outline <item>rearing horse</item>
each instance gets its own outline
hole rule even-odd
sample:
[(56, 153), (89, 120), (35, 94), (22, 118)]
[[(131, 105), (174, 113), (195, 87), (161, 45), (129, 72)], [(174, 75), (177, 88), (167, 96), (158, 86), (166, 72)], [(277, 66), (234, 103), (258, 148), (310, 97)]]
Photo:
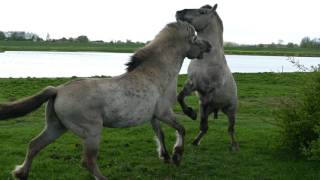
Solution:
[(100, 180), (107, 179), (101, 173), (97, 164), (97, 157), (102, 127), (121, 128), (135, 126), (150, 121), (160, 144), (160, 155), (165, 161), (169, 161), (170, 157), (165, 146), (163, 132), (160, 126), (160, 121), (165, 123), (177, 130), (177, 138), (173, 152), (172, 161), (177, 165), (180, 163), (184, 148), (184, 142), (185, 130), (183, 126), (178, 123), (171, 108), (172, 102), (176, 100), (175, 95), (176, 92), (172, 92), (172, 84), (177, 76), (185, 57), (192, 58), (190, 59), (203, 57), (203, 53), (210, 51), (211, 46), (208, 42), (197, 39), (194, 28), (188, 23), (179, 22), (169, 24), (148, 44), (133, 55), (129, 63), (125, 74), (112, 78), (91, 78), (72, 81), (57, 87), (48, 87), (34, 95), (15, 102), (4, 104), (0, 104), (0, 120), (22, 116), (38, 108), (44, 103), (48, 101), (46, 108), (46, 124), (44, 130), (30, 142), (24, 162), (13, 171), (13, 175), (17, 178), (22, 179), (27, 179), (32, 162), (37, 153), (67, 131), (71, 131), (83, 139), (84, 145), (83, 164), (91, 173), (95, 178)]
[(188, 68), (188, 79), (183, 89), (178, 96), (178, 100), (184, 113), (194, 120), (196, 119), (197, 115), (195, 111), (185, 103), (184, 98), (189, 95), (194, 91), (197, 91), (200, 96), (200, 111), (201, 115), (200, 130), (199, 135), (193, 140), (193, 145), (198, 145), (201, 139), (208, 130), (208, 116), (213, 112), (216, 119), (218, 111), (221, 110), (227, 115), (229, 122), (228, 132), (231, 138), (231, 148), (234, 150), (238, 149), (238, 144), (235, 139), (234, 134), (234, 127), (236, 118), (237, 102), (237, 87), (232, 74), (228, 66), (224, 55), (223, 40), (223, 23), (216, 11), (217, 4), (213, 7), (207, 5), (197, 9), (186, 9), (176, 12), (176, 18), (181, 21), (185, 21), (193, 25), (197, 32), (199, 38), (209, 41), (213, 47), (210, 53), (206, 54), (202, 60), (196, 61), (191, 61), (191, 62)]

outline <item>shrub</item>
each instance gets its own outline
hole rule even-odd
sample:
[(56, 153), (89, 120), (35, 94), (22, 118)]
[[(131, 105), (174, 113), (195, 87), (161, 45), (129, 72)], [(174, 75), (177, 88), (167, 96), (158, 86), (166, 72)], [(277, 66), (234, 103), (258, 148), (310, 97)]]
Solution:
[(290, 151), (297, 155), (304, 155), (311, 159), (316, 160), (320, 160), (320, 72), (314, 72), (306, 76), (306, 83), (298, 97), (285, 100), (280, 103), (280, 108), (276, 112), (276, 119), (280, 128), (280, 139), (281, 147), (286, 150)]

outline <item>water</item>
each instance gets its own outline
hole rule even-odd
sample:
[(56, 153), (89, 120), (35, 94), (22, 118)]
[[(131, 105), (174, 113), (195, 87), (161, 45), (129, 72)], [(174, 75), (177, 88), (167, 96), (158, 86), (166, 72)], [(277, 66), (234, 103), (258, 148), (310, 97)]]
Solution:
[[(73, 76), (84, 77), (88, 77), (98, 75), (114, 76), (124, 73), (126, 66), (124, 65), (129, 59), (132, 54), (130, 53), (111, 53), (89, 52), (34, 52), (30, 51), (26, 52), (22, 51), (10, 51), (8, 52), (0, 53), (0, 77), (69, 77)], [(287, 57), (275, 56), (257, 56), (235, 55), (227, 55), (226, 57), (230, 68), (232, 72), (241, 72), (245, 73), (260, 72), (292, 72), (297, 71), (297, 68), (292, 65), (287, 59)], [(315, 65), (320, 64), (320, 58), (306, 57), (298, 57), (294, 60), (299, 60), (300, 63), (308, 67)], [(190, 60), (186, 59), (179, 74), (186, 74), (188, 65)]]

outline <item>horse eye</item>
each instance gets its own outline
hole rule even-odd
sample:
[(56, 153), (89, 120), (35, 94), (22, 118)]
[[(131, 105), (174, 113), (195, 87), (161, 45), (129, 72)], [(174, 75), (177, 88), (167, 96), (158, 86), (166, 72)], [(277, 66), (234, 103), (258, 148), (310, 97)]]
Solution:
[(207, 13), (206, 12), (202, 10), (198, 12), (202, 15)]

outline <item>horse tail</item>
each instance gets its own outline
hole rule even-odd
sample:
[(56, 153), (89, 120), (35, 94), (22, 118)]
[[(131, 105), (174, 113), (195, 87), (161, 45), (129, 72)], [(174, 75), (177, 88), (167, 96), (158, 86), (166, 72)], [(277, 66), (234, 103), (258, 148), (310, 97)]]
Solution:
[(57, 92), (57, 88), (50, 86), (49, 86), (32, 96), (24, 98), (23, 99), (8, 103), (0, 103), (0, 120), (6, 120), (6, 119), (18, 117), (23, 116), (37, 109), (38, 108), (45, 102), (49, 99), (56, 96)]

